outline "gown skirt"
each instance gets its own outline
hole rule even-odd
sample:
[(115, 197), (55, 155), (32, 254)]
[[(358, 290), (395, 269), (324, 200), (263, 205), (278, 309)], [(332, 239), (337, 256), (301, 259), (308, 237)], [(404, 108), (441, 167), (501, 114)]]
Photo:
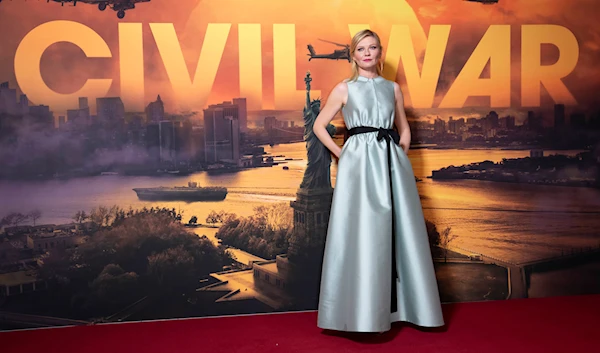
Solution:
[(339, 161), (324, 253), (318, 309), (318, 327), (332, 330), (356, 332), (380, 332), (389, 330), (392, 322), (403, 321), (424, 327), (438, 327), (444, 325), (439, 294), (424, 217), (411, 163), (402, 148), (393, 141), (389, 143), (386, 139), (378, 139), (378, 132), (367, 132), (350, 136), (343, 146)]

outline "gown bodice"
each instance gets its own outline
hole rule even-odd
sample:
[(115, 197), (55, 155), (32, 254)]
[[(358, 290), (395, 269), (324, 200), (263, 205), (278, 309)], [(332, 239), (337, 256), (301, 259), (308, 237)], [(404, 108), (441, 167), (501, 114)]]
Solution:
[(349, 129), (359, 126), (369, 126), (377, 128), (383, 128), (390, 129), (394, 126), (395, 110), (395, 99), (393, 82), (386, 79), (380, 76), (373, 78), (368, 78), (363, 76), (359, 76), (355, 81), (347, 81), (348, 91), (348, 96), (346, 104), (342, 107), (342, 112), (347, 129)]

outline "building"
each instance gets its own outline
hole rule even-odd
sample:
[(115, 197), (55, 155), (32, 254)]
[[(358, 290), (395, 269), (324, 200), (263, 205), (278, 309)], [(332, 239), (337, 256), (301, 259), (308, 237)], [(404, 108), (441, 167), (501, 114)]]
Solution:
[(79, 109), (82, 109), (89, 108), (88, 99), (87, 97), (79, 97)]
[(532, 130), (534, 131), (542, 129), (543, 125), (543, 119), (540, 115), (536, 115), (534, 111), (528, 111), (527, 122), (526, 120), (528, 130)]
[(144, 136), (146, 149), (149, 157), (150, 161), (156, 164), (160, 164), (160, 130), (159, 123), (150, 123), (146, 125), (146, 130)]
[(448, 122), (448, 128), (449, 132), (455, 134), (459, 133), (457, 126), (457, 121), (452, 118), (454, 117), (450, 116)]
[(166, 162), (175, 163), (177, 156), (177, 142), (176, 123), (172, 121), (160, 121), (159, 124), (159, 145), (160, 153), (159, 151), (160, 162)]
[(124, 105), (120, 97), (106, 97), (102, 98), (96, 98), (97, 110), (97, 119), (102, 123), (110, 123), (123, 121), (125, 114), (125, 110)]
[(506, 129), (509, 130), (514, 130), (515, 126), (515, 118), (516, 117), (508, 115), (510, 116), (503, 117), (499, 120), (499, 124), (500, 128)]
[(147, 121), (149, 123), (153, 122), (157, 123), (161, 121), (165, 120), (165, 113), (164, 104), (159, 94), (156, 101), (149, 103), (145, 110)]
[(210, 106), (204, 110), (204, 123), (205, 159), (207, 163), (223, 161), (232, 163), (237, 165), (240, 159), (240, 139), (239, 110), (238, 106), (229, 102)]
[(146, 146), (151, 161), (159, 164), (166, 163), (171, 165), (177, 163), (181, 142), (179, 130), (180, 130), (180, 123), (173, 121), (166, 121), (154, 122), (147, 125), (145, 134)]
[(17, 104), (17, 96), (16, 89), (9, 88), (8, 82), (4, 82), (0, 84), (0, 114), (4, 113), (12, 115), (16, 115), (20, 113), (19, 111), (19, 107)]
[(500, 126), (499, 121), (499, 117), (497, 113), (498, 112), (492, 111), (483, 119), (483, 124), (484, 130), (487, 136), (490, 137), (494, 137), (495, 135), (495, 130)]
[(50, 107), (45, 105), (37, 105), (29, 107), (29, 114), (32, 120), (32, 122), (49, 127), (54, 127), (54, 117), (53, 112), (50, 111)]
[(238, 106), (238, 115), (240, 130), (241, 133), (245, 133), (248, 131), (247, 122), (247, 105), (246, 98), (234, 98), (233, 100), (233, 104)]
[(3, 274), (0, 274), (0, 296), (11, 296), (41, 290), (47, 289), (47, 283), (42, 280), (40, 280), (30, 271), (20, 271)]
[(90, 111), (88, 107), (82, 108), (81, 109), (81, 105), (79, 109), (67, 110), (67, 120), (71, 126), (81, 127), (90, 125), (91, 121)]
[(273, 116), (269, 116), (264, 118), (264, 129), (266, 132), (270, 132), (273, 128), (277, 127), (277, 118)]
[(435, 121), (434, 124), (434, 130), (435, 134), (445, 134), (447, 130), (446, 129), (446, 122), (438, 117)]
[(9, 242), (0, 242), (0, 269), (4, 266), (9, 265), (15, 263), (20, 259), (20, 255), (19, 250), (13, 243)]
[(19, 108), (18, 106), (19, 113), (24, 115), (29, 114), (29, 103), (28, 99), (26, 95), (22, 94), (21, 96), (20, 94), (19, 104)]
[(57, 229), (51, 232), (41, 232), (27, 235), (27, 247), (41, 253), (49, 251), (53, 249), (67, 249), (78, 246), (83, 241), (83, 237), (76, 234), (77, 233), (62, 231)]

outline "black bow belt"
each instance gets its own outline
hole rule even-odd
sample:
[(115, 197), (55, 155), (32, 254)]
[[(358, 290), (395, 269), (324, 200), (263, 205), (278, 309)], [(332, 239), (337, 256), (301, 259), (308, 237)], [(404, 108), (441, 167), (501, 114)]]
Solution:
[(398, 146), (400, 139), (400, 137), (397, 131), (390, 129), (379, 128), (364, 126), (358, 126), (360, 127), (355, 127), (348, 130), (349, 136), (351, 136), (364, 133), (377, 132), (377, 140), (380, 141), (385, 138), (387, 146), (387, 153), (388, 171), (390, 186), (390, 193), (392, 209), (392, 284), (391, 307), (391, 312), (397, 312), (397, 283), (398, 275), (396, 259), (396, 241), (395, 223), (394, 218), (396, 217), (393, 206), (394, 203), (393, 198), (391, 163), (391, 140)]
[(377, 140), (380, 141), (385, 138), (388, 143), (392, 140), (398, 145), (400, 140), (400, 137), (397, 131), (392, 129), (388, 129), (371, 127), (360, 126), (358, 127), (351, 128), (348, 132), (350, 136), (363, 133), (377, 132)]

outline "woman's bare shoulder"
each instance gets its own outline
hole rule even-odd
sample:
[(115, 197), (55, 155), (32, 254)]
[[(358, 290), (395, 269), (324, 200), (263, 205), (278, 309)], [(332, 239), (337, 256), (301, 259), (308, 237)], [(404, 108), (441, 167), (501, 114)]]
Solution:
[(347, 92), (349, 79), (344, 79), (344, 80), (336, 84), (337, 85), (333, 88), (335, 89), (346, 90)]
[(341, 98), (347, 96), (348, 92), (348, 86), (346, 82), (344, 81), (337, 83), (333, 88), (331, 93)]
[(393, 84), (393, 87), (394, 93), (396, 97), (401, 97), (403, 96), (402, 91), (400, 86), (397, 82), (393, 81), (389, 81)]

